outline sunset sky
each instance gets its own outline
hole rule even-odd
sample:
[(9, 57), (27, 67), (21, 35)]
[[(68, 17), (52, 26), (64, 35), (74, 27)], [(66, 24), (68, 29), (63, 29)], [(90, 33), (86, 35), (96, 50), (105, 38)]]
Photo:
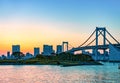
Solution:
[(40, 47), (40, 48), (42, 52), (43, 44), (48, 44), (53, 45), (55, 50), (57, 44), (61, 44), (63, 40), (64, 41), (68, 41), (72, 46), (76, 47), (83, 43), (88, 37), (95, 29), (98, 26), (102, 27), (106, 27), (109, 32), (118, 40), (120, 41), (120, 0), (0, 0), (0, 55), (5, 54), (6, 54), (7, 51), (11, 51), (11, 48), (13, 44), (17, 44), (21, 45), (21, 51), (25, 53), (25, 52), (29, 52), (33, 53), (33, 48), (36, 47)]

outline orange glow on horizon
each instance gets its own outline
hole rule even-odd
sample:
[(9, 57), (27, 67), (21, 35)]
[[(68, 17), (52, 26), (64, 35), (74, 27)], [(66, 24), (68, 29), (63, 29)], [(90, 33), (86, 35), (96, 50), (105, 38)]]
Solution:
[[(19, 44), (21, 47), (21, 51), (24, 53), (29, 52), (33, 54), (34, 47), (40, 47), (40, 52), (44, 51), (43, 50), (43, 45), (46, 44), (53, 45), (54, 50), (56, 50), (56, 45), (58, 45), (62, 44), (63, 41), (68, 41), (72, 46), (76, 47), (83, 43), (90, 35), (94, 29), (90, 31), (89, 31), (90, 29), (88, 28), (88, 31), (81, 31), (86, 28), (87, 27), (80, 24), (74, 23), (64, 23), (48, 22), (44, 22), (38, 21), (40, 22), (32, 21), (28, 21), (26, 22), (22, 20), (17, 21), (13, 20), (6, 22), (0, 22), (1, 27), (0, 25), (1, 30), (0, 35), (1, 36), (0, 43), (0, 55), (2, 54), (6, 54), (7, 51), (12, 51), (12, 45), (14, 45)], [(80, 28), (78, 27), (84, 28), (77, 32), (75, 32), (69, 29), (70, 28), (74, 28), (75, 27)], [(59, 27), (70, 27), (68, 28), (63, 28), (62, 29)]]

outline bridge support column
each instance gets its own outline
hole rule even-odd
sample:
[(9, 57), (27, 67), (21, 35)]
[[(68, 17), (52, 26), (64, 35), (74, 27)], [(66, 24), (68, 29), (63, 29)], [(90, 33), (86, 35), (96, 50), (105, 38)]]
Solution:
[(104, 38), (103, 41), (103, 45), (106, 45), (106, 28), (103, 28), (103, 33), (104, 31), (103, 38)]
[(98, 45), (98, 32), (99, 30), (98, 29), (100, 28), (96, 27), (96, 48)]
[(94, 60), (98, 60), (98, 50), (97, 49), (93, 49), (92, 53), (92, 57)]
[(106, 51), (107, 50), (103, 49), (103, 60), (105, 60), (106, 56)]
[(62, 52), (65, 52), (65, 48), (64, 46), (66, 43), (66, 51), (68, 51), (68, 42), (63, 42), (62, 45)]
[[(105, 27), (101, 28), (100, 27), (96, 27), (96, 46), (95, 51), (96, 49), (96, 54), (94, 54), (98, 57), (99, 57), (98, 50), (98, 38), (100, 34), (103, 36), (103, 44), (105, 47), (106, 43), (106, 28)], [(103, 49), (103, 53), (105, 54), (105, 49)], [(104, 57), (106, 56), (104, 55), (103, 55)]]

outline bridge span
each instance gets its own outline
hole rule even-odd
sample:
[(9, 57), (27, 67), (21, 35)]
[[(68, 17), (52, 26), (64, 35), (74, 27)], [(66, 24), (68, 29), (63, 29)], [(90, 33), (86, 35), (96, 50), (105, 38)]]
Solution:
[[(96, 46), (85, 46), (81, 47), (73, 48), (65, 52), (71, 52), (72, 53), (76, 51), (85, 50), (87, 50), (94, 49), (92, 50), (96, 49)], [(97, 47), (98, 51), (100, 48), (101, 50), (104, 49), (109, 49), (109, 44), (107, 45), (98, 45)], [(114, 46), (120, 48), (120, 44), (111, 44)]]
[[(73, 48), (68, 50), (68, 42), (67, 45), (67, 50), (64, 52), (68, 52), (73, 53), (77, 51), (89, 50), (93, 50), (94, 53), (92, 53), (93, 55), (98, 56), (101, 54), (97, 52), (100, 52), (97, 50), (103, 50), (103, 54), (102, 55), (106, 56), (106, 50), (109, 49), (109, 45), (111, 45), (115, 47), (120, 48), (120, 44), (118, 40), (111, 35), (110, 32), (109, 33), (105, 27), (96, 27), (96, 28), (93, 33), (89, 36), (87, 40), (77, 47), (73, 47)], [(103, 40), (100, 40), (101, 41), (103, 41), (103, 44), (99, 45), (99, 39), (100, 36), (104, 37), (103, 38)], [(107, 38), (107, 34), (108, 35), (114, 40), (115, 43), (112, 43), (113, 41), (112, 42), (108, 39), (110, 38)], [(95, 33), (95, 37), (92, 41), (88, 42), (91, 38), (91, 36), (92, 38)], [(96, 42), (95, 43), (95, 44), (92, 43)]]

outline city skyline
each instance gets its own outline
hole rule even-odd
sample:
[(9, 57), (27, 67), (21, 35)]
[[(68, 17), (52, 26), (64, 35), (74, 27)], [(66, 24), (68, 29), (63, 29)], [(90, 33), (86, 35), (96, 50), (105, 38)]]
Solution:
[[(95, 30), (96, 26), (105, 27), (111, 32), (114, 37), (120, 41), (119, 33), (120, 29), (119, 27), (120, 25), (120, 18), (119, 20), (120, 14), (120, 1), (116, 0), (101, 0), (99, 1), (93, 0), (90, 1), (86, 0), (39, 0), (0, 0), (0, 38), (1, 36), (0, 43), (0, 55), (2, 54), (6, 54), (7, 51), (12, 51), (11, 49), (11, 45), (16, 44), (20, 44), (21, 46), (21, 51), (25, 53), (25, 52), (29, 52), (33, 53), (33, 49), (34, 47), (38, 47), (43, 48), (43, 44), (49, 44), (54, 46), (54, 49), (56, 49), (56, 45), (62, 44), (62, 41), (67, 41), (72, 45), (76, 47), (77, 46), (78, 46), (85, 41), (87, 37), (91, 34), (93, 30)], [(41, 51), (43, 50), (42, 48)]]
[[(54, 48), (53, 50), (53, 45), (49, 45), (45, 44), (44, 43), (43, 48), (38, 47), (34, 47), (33, 49), (33, 53), (31, 53), (31, 54), (35, 56), (39, 54), (47, 55), (51, 55), (53, 53), (58, 54), (62, 52), (63, 52), (62, 47), (62, 45), (57, 45), (55, 50)], [(13, 51), (9, 52), (11, 51), (6, 51), (6, 53), (5, 54), (1, 54), (4, 55), (6, 56), (7, 53), (7, 55), (11, 54), (11, 55), (16, 52), (22, 52), (21, 49), (21, 45), (12, 45), (11, 47), (12, 49), (11, 50)], [(25, 53), (22, 54), (30, 53), (29, 51)], [(44, 49), (42, 51), (39, 49)], [(1, 55), (0, 54), (0, 56), (1, 56)]]

